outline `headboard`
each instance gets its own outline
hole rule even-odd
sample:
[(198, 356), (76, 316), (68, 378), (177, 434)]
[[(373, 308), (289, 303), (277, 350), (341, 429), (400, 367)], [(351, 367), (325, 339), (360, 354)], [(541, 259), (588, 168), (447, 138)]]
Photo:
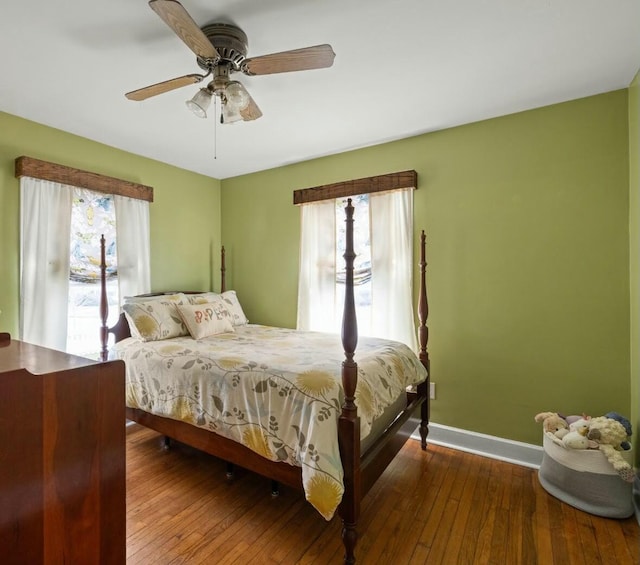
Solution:
[[(109, 327), (107, 323), (108, 313), (108, 303), (106, 289), (106, 244), (104, 236), (101, 236), (101, 263), (100, 267), (101, 273), (100, 312), (101, 325), (100, 329), (101, 347), (101, 360), (105, 362), (108, 358), (108, 346), (109, 334), (112, 334), (116, 343), (126, 338), (131, 336), (129, 324), (125, 316), (124, 311), (120, 313), (118, 320), (114, 326)], [(226, 289), (225, 247), (221, 246), (221, 279), (220, 292), (224, 292)], [(180, 292), (184, 294), (196, 294), (205, 291), (163, 291), (137, 295), (137, 297), (154, 297), (173, 294)]]

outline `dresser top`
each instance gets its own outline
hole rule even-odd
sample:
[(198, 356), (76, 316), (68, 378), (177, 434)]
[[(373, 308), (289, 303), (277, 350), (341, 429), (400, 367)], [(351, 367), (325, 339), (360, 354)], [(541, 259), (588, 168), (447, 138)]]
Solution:
[(93, 360), (42, 347), (10, 338), (8, 334), (0, 334), (0, 373), (17, 370), (24, 369), (34, 374), (41, 374), (55, 372), (85, 366), (97, 364), (98, 362)]

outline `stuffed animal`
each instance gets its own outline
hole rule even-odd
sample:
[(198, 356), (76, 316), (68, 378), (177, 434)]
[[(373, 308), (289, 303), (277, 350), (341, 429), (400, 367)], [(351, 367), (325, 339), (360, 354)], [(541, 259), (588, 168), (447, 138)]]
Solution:
[[(616, 412), (609, 412), (605, 414), (605, 417), (613, 419), (621, 423), (624, 427), (627, 435), (627, 440), (632, 434), (632, 427), (630, 421)], [(631, 449), (631, 444), (626, 440), (621, 443), (622, 450), (627, 450)]]
[(570, 430), (562, 439), (562, 443), (565, 447), (573, 449), (580, 449), (597, 448), (599, 444), (587, 437), (589, 430), (589, 420), (580, 419), (570, 425)]
[(585, 436), (587, 431), (589, 427), (591, 418), (579, 418), (569, 423), (569, 431), (583, 431)]
[(592, 417), (583, 413), (582, 415), (574, 415), (564, 416), (560, 414), (566, 421), (569, 426), (574, 423), (580, 420), (588, 420)]
[(542, 422), (543, 426), (543, 431), (561, 440), (569, 431), (569, 427), (566, 421), (558, 414), (554, 412), (544, 412), (536, 415), (534, 419), (538, 423)]
[(587, 438), (596, 442), (600, 450), (618, 473), (621, 478), (628, 482), (634, 482), (634, 474), (633, 469), (620, 453), (623, 449), (622, 446), (627, 440), (627, 431), (622, 423), (612, 418), (602, 416), (590, 419)]

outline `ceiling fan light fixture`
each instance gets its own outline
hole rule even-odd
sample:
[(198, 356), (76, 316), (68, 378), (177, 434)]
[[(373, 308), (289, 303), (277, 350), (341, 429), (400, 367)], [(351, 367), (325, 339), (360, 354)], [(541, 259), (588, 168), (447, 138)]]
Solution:
[(202, 88), (189, 100), (185, 102), (186, 106), (197, 116), (201, 118), (206, 118), (207, 114), (206, 112), (209, 107), (211, 102), (212, 94), (208, 89)]
[(227, 85), (225, 91), (225, 97), (228, 105), (231, 105), (239, 111), (247, 107), (250, 100), (250, 96), (242, 84), (237, 81), (230, 81)]
[(222, 123), (229, 124), (237, 122), (243, 119), (240, 113), (240, 109), (234, 105), (227, 102), (222, 105)]

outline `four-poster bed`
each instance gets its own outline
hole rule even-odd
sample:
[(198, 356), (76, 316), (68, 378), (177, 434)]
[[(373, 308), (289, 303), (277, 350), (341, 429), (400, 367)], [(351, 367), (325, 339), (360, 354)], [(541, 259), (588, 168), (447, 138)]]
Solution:
[[(183, 337), (152, 343), (148, 341), (124, 346), (131, 333), (127, 317), (123, 313), (114, 328), (107, 328), (106, 290), (103, 283), (101, 294), (102, 356), (106, 361), (108, 333), (114, 333), (118, 357), (124, 358), (127, 366), (127, 418), (167, 436), (286, 485), (304, 489), (307, 499), (329, 520), (335, 508), (327, 502), (328, 494), (341, 487), (335, 502), (343, 524), (342, 535), (345, 551), (345, 563), (354, 563), (360, 501), (419, 425), (422, 447), (426, 449), (429, 415), (429, 357), (427, 352), (428, 330), (426, 324), (428, 309), (425, 275), (425, 235), (421, 235), (419, 307), (419, 354), (417, 358), (404, 344), (362, 337), (356, 363), (355, 355), (358, 339), (353, 286), (353, 207), (349, 198), (346, 210), (346, 286), (341, 342), (331, 335), (240, 324), (231, 331), (198, 341)], [(224, 369), (222, 379), (228, 378), (227, 397), (206, 391), (199, 372), (191, 396), (178, 384), (183, 375), (168, 384), (155, 377), (144, 384), (147, 360), (159, 355), (165, 373), (179, 365), (182, 369), (215, 365)], [(310, 349), (315, 338), (326, 350), (319, 353), (328, 360), (329, 366), (315, 362), (291, 377), (288, 368), (308, 353), (300, 348), (286, 348), (297, 339), (303, 339)], [(203, 308), (206, 300), (221, 300), (215, 297), (181, 296), (173, 294), (180, 315)], [(235, 397), (242, 380), (250, 381), (249, 395), (256, 403), (254, 407)], [(252, 414), (274, 408), (265, 424), (251, 421)], [(223, 358), (217, 358), (208, 350), (196, 359), (192, 353), (209, 346), (223, 350)], [(273, 359), (268, 352), (274, 350), (287, 370), (272, 370)], [(296, 430), (297, 442), (285, 439), (284, 428)], [(326, 446), (321, 429), (330, 429), (332, 446)], [(336, 361), (334, 340), (345, 355), (343, 362)], [(221, 293), (225, 294), (225, 269), (223, 248)], [(245, 361), (233, 356), (243, 346), (247, 355)], [(139, 363), (144, 359), (140, 373), (134, 376), (132, 366)], [(260, 342), (272, 337), (276, 339), (262, 350)], [(176, 406), (186, 415), (183, 421), (177, 419)], [(327, 376), (333, 369), (335, 373), (335, 397), (333, 383)], [(313, 485), (323, 483), (324, 490), (313, 492)], [(159, 397), (149, 399), (153, 388), (160, 391)], [(201, 397), (211, 397), (213, 403), (210, 408)], [(301, 413), (307, 413), (307, 420), (296, 420)], [(210, 315), (214, 308), (212, 303), (206, 303)], [(202, 404), (193, 408), (194, 396)], [(337, 462), (339, 469), (335, 472), (330, 465)], [(384, 403), (380, 400), (386, 393), (389, 397)], [(155, 308), (145, 303), (150, 313)], [(267, 358), (257, 358), (258, 351)], [(135, 310), (124, 308), (131, 315)]]

